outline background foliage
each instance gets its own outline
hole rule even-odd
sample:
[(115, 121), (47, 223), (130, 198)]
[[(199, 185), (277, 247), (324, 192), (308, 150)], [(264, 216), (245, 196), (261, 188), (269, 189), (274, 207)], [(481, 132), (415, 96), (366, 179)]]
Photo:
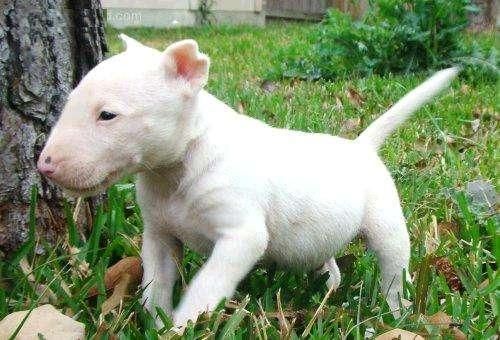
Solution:
[(311, 34), (307, 39), (313, 44), (306, 54), (297, 54), (296, 46), (289, 47), (283, 53), (286, 57), (284, 62), (274, 72), (278, 76), (312, 79), (322, 78), (331, 79), (341, 76), (364, 76), (372, 74), (407, 73), (425, 70), (430, 70), (447, 67), (454, 64), (468, 65), (468, 74), (482, 72), (492, 80), (496, 80), (498, 60), (496, 50), (492, 45), (486, 46), (467, 41), (465, 32), (468, 24), (468, 15), (476, 8), (467, 0), (371, 0), (369, 9), (360, 21), (353, 20), (350, 16), (335, 9), (330, 10), (321, 24)]

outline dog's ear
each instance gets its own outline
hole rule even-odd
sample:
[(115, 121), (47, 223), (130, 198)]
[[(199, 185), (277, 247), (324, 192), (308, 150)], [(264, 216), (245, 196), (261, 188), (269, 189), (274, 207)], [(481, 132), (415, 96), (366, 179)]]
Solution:
[(206, 84), (208, 77), (209, 64), (210, 64), (209, 58), (204, 54), (199, 52), (197, 41), (191, 40), (182, 40), (167, 47), (164, 53), (164, 60), (166, 69), (169, 75), (185, 79), (194, 89), (200, 89)]
[(126, 51), (134, 50), (135, 49), (144, 47), (145, 46), (136, 40), (122, 33), (118, 35), (124, 44)]

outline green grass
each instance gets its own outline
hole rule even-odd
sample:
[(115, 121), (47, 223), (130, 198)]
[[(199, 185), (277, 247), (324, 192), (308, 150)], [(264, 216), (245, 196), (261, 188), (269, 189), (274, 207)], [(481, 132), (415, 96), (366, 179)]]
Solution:
[[(298, 338), (308, 328), (310, 339), (352, 338), (361, 339), (370, 327), (378, 334), (397, 327), (437, 337), (452, 338), (450, 330), (429, 325), (424, 316), (442, 311), (451, 316), (459, 329), (472, 338), (492, 338), (499, 330), (500, 279), (497, 272), (497, 261), (500, 256), (500, 245), (498, 216), (470, 203), (464, 192), (467, 181), (486, 179), (497, 188), (498, 110), (497, 87), (477, 79), (471, 86), (460, 79), (437, 101), (421, 110), (387, 142), (381, 153), (397, 183), (412, 240), (411, 273), (419, 273), (415, 283), (406, 287), (406, 298), (416, 303), (399, 318), (393, 319), (378, 290), (378, 269), (374, 256), (367, 251), (361, 239), (354, 241), (341, 255), (342, 284), (339, 290), (333, 293), (316, 317), (312, 319), (326, 293), (325, 278), (306, 273), (291, 273), (272, 268), (255, 268), (239, 287), (231, 308), (220, 308), (209, 318), (205, 317), (186, 331), (186, 338), (272, 339), (280, 337)], [(145, 29), (127, 29), (125, 33), (161, 50), (171, 42), (183, 38), (195, 38), (212, 60), (209, 90), (226, 103), (275, 126), (354, 137), (401, 96), (428, 75), (374, 77), (326, 82), (299, 82), (287, 80), (276, 83), (277, 88), (269, 93), (262, 91), (261, 84), (272, 68), (279, 65), (281, 48), (293, 42), (302, 49), (308, 49), (308, 42), (301, 40), (313, 26), (307, 25), (276, 23), (264, 28), (236, 27), (163, 30)], [(34, 287), (41, 283), (53, 292), (50, 302), (86, 325), (88, 337), (131, 339), (139, 338), (156, 339), (159, 333), (153, 328), (153, 319), (140, 305), (140, 292), (126, 299), (122, 306), (105, 317), (100, 316), (100, 308), (105, 298), (104, 294), (92, 299), (85, 298), (89, 288), (96, 284), (103, 293), (103, 278), (106, 268), (121, 258), (139, 253), (142, 224), (139, 207), (135, 203), (133, 185), (125, 183), (110, 188), (107, 200), (93, 218), (94, 227), (85, 241), (78, 231), (79, 227), (69, 218), (67, 238), (55, 246), (48, 246), (30, 233), (30, 240), (11, 260), (0, 260), (0, 318), (13, 311), (35, 307), (44, 301)], [(452, 291), (445, 274), (436, 269), (435, 260), (443, 256), (451, 265), (463, 288), (460, 292)], [(183, 275), (188, 281), (202, 265), (204, 259), (188, 250), (183, 263)], [(439, 231), (452, 224), (452, 233), (440, 232), (438, 245), (433, 252), (425, 242), (433, 232), (433, 221), (437, 222)], [(111, 55), (123, 49), (114, 30), (109, 30), (108, 38)], [(20, 269), (19, 262), (25, 256), (33, 270), (34, 282)], [(346, 93), (350, 87), (365, 100), (359, 106), (350, 101)], [(492, 40), (491, 35), (471, 36), (471, 40)], [(179, 282), (175, 296), (177, 302), (183, 287)], [(44, 256), (32, 250), (46, 247)], [(33, 212), (30, 227), (34, 231), (36, 222)], [(90, 271), (78, 265), (88, 262)], [(68, 205), (68, 216), (72, 216), (73, 206)], [(70, 246), (78, 248), (79, 254), (70, 251)], [(353, 123), (359, 116), (360, 124)], [(477, 130), (471, 127), (479, 122)]]

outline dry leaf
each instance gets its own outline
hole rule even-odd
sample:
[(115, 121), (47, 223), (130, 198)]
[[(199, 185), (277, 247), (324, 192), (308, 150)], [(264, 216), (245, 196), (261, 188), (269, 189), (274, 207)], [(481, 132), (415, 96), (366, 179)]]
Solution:
[(465, 334), (457, 327), (453, 327), (452, 326), (451, 331), (455, 339), (456, 340), (466, 340), (467, 338), (466, 334)]
[(443, 330), (449, 329), (452, 334), (456, 340), (462, 340), (467, 339), (466, 335), (461, 331), (453, 321), (451, 317), (445, 313), (440, 311), (435, 314), (426, 318), (428, 323), (438, 327)]
[[(121, 260), (114, 265), (107, 269), (104, 279), (104, 283), (106, 290), (113, 289), (119, 282), (122, 275), (126, 273), (130, 275), (131, 284), (137, 284), (141, 282), (143, 273), (141, 259), (138, 257), (126, 257)], [(96, 287), (92, 287), (88, 293), (88, 297), (92, 297), (98, 295), (99, 293)]]
[(128, 294), (133, 279), (129, 273), (123, 273), (114, 288), (112, 294), (109, 298), (104, 301), (101, 307), (101, 314), (106, 315), (121, 303), (125, 298)]
[(448, 315), (445, 313), (441, 311), (438, 312), (430, 316), (426, 317), (427, 321), (428, 322), (433, 325), (438, 326), (444, 326), (444, 328), (448, 328), (449, 326), (452, 322), (452, 318)]
[(489, 279), (485, 279), (485, 280), (481, 282), (478, 286), (478, 289), (484, 289), (488, 286), (490, 282), (489, 283)]
[(479, 130), (480, 126), (480, 119), (476, 118), (478, 119), (474, 119), (471, 123), (471, 128), (473, 132), (474, 133), (475, 133)]
[(435, 252), (439, 245), (440, 241), (439, 237), (438, 226), (436, 216), (432, 215), (431, 220), (431, 225), (430, 223), (429, 228), (427, 231), (426, 230), (424, 243), (426, 251), (426, 254), (432, 254)]
[(402, 298), (401, 300), (402, 306), (406, 308), (410, 308), (413, 304), (413, 302), (409, 300)]
[(289, 101), (291, 101), (294, 95), (293, 89), (289, 88), (287, 88), (284, 94), (284, 98)]
[(423, 169), (427, 167), (428, 165), (428, 159), (424, 158), (421, 158), (413, 164), (413, 166), (419, 169)]
[(105, 320), (102, 320), (99, 325), (96, 332), (93, 336), (92, 338), (97, 340), (104, 339), (114, 340), (118, 340), (119, 338), (117, 335), (112, 332), (113, 328), (113, 327), (108, 324)]
[(261, 89), (266, 93), (270, 93), (274, 92), (278, 89), (278, 85), (274, 82), (269, 80), (264, 80), (261, 84)]
[(32, 272), (32, 268), (25, 257), (24, 257), (20, 260), (19, 265), (23, 273), (27, 278), (29, 282), (35, 282), (35, 278)]
[(444, 138), (444, 142), (448, 145), (452, 145), (456, 142), (454, 137), (453, 137), (450, 135), (445, 135)]
[(283, 312), (283, 311), (281, 303), (280, 291), (279, 289), (277, 293), (278, 321), (280, 329), (280, 338), (285, 339), (289, 337), (290, 335), (291, 326), (288, 322)]
[(479, 118), (486, 121), (491, 120), (499, 120), (499, 116), (492, 107), (485, 107), (479, 106), (474, 108), (472, 113), (474, 118)]
[(51, 290), (49, 286), (42, 284), (37, 284), (35, 288), (36, 293), (39, 297), (38, 303), (42, 304), (46, 304), (48, 303), (53, 304), (57, 304), (58, 300), (56, 294)]
[(391, 330), (380, 335), (375, 338), (375, 340), (392, 340), (396, 339), (401, 340), (424, 340), (424, 337), (412, 332), (397, 328), (392, 330)]
[(242, 102), (240, 101), (238, 101), (237, 106), (237, 110), (240, 114), (244, 114), (245, 113), (244, 111), (244, 107)]
[(341, 110), (343, 109), (343, 105), (341, 100), (340, 97), (336, 96), (335, 95), (335, 100), (336, 102), (335, 107), (337, 110)]
[(89, 277), (92, 273), (92, 271), (88, 262), (84, 261), (80, 261), (77, 267), (78, 271), (81, 275), (84, 279), (85, 278)]
[(460, 92), (463, 94), (468, 94), (470, 91), (470, 86), (466, 85), (468, 84), (463, 84), (460, 88)]
[(280, 312), (264, 312), (265, 316), (269, 318), (273, 318), (277, 319), (282, 316), (283, 316), (288, 319), (293, 318), (300, 318), (305, 316), (306, 312), (302, 310), (292, 311), (286, 310), (282, 310), (280, 316)]
[(351, 118), (346, 120), (343, 125), (343, 130), (346, 131), (352, 131), (357, 129), (360, 125), (361, 121), (360, 117), (355, 117), (357, 118)]
[(439, 257), (434, 260), (434, 266), (439, 274), (443, 275), (448, 285), (451, 290), (459, 292), (463, 290), (463, 287), (461, 281), (452, 265), (448, 259), (444, 257)]
[(350, 87), (347, 90), (347, 96), (350, 102), (353, 106), (359, 107), (364, 103), (364, 99), (362, 97), (354, 88)]
[(57, 304), (57, 297), (55, 293), (51, 289), (49, 286), (43, 284), (37, 283), (33, 274), (33, 270), (31, 266), (27, 261), (26, 257), (23, 257), (19, 264), (23, 273), (27, 278), (30, 283), (33, 287), (39, 297), (39, 303), (44, 304), (50, 303)]
[(365, 329), (364, 337), (365, 339), (369, 339), (373, 338), (373, 337), (376, 333), (374, 328), (373, 327), (369, 327)]
[(449, 222), (440, 222), (438, 225), (438, 229), (439, 235), (443, 236), (449, 234), (457, 234), (459, 231), (459, 224), (455, 221), (451, 221)]

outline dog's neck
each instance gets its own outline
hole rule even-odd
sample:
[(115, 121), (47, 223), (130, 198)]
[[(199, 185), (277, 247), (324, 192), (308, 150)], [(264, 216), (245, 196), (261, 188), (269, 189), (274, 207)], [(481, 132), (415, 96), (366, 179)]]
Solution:
[[(219, 134), (216, 130), (220, 119), (229, 115), (237, 115), (237, 113), (207, 92), (202, 89), (193, 100), (186, 112), (187, 119), (182, 124), (176, 144), (173, 148), (173, 152), (163, 154), (159, 151), (156, 155), (162, 158), (150, 163), (156, 165), (145, 169), (138, 174), (142, 181), (162, 187), (162, 191), (168, 188), (178, 187), (185, 178), (193, 175), (192, 172), (198, 168), (203, 166), (200, 162), (210, 161), (210, 156), (208, 151), (210, 135)], [(197, 157), (203, 152), (203, 157)]]

